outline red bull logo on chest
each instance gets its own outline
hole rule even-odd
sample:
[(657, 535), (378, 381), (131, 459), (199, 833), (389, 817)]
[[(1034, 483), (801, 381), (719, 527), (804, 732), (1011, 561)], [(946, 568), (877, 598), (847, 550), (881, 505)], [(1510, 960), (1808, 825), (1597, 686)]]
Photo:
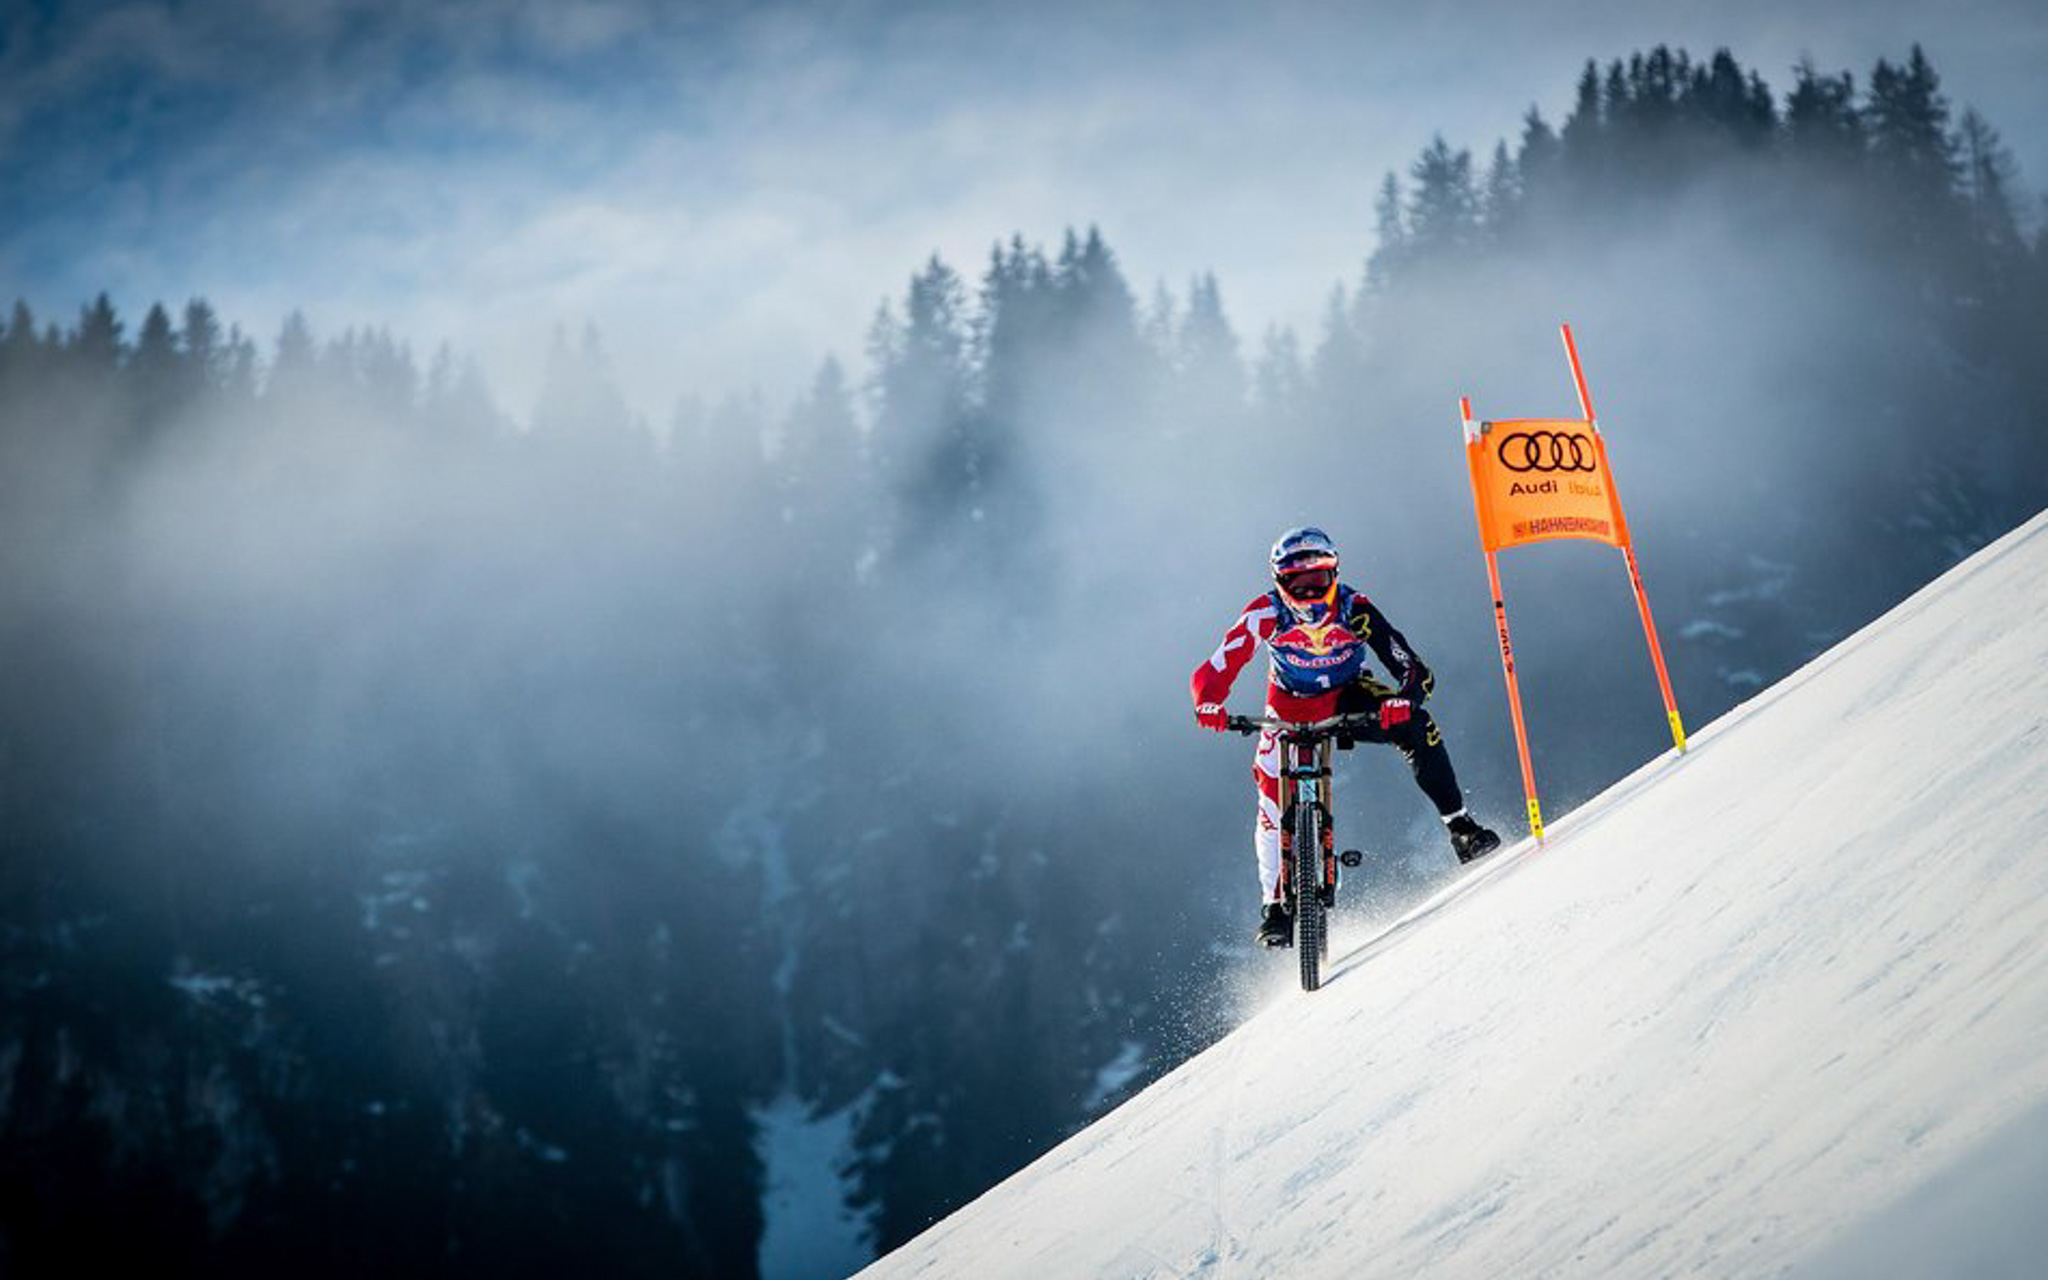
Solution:
[(1307, 693), (1324, 692), (1356, 679), (1364, 662), (1364, 644), (1357, 635), (1338, 622), (1320, 625), (1297, 625), (1274, 635), (1269, 642), (1276, 677), (1282, 686), (1296, 692)]
[(1322, 625), (1298, 625), (1274, 636), (1270, 644), (1276, 650), (1284, 648), (1299, 654), (1304, 658), (1324, 658), (1343, 655), (1355, 651), (1360, 639), (1341, 624), (1330, 623)]

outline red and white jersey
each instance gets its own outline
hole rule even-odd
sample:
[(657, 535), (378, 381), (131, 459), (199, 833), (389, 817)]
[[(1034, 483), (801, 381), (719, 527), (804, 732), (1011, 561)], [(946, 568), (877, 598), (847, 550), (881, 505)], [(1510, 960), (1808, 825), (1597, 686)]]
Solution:
[[(1406, 642), (1364, 594), (1342, 585), (1338, 586), (1338, 614), (1322, 627), (1304, 627), (1273, 591), (1259, 596), (1245, 607), (1210, 657), (1195, 669), (1190, 683), (1194, 704), (1224, 703), (1239, 674), (1263, 643), (1274, 659), (1269, 671), (1267, 705), (1272, 715), (1291, 721), (1319, 720), (1335, 713), (1337, 697), (1344, 686), (1371, 674), (1363, 665), (1362, 650), (1368, 647), (1384, 665), (1402, 695), (1418, 703), (1427, 695), (1431, 676)], [(1316, 673), (1320, 668), (1336, 674), (1326, 681)]]

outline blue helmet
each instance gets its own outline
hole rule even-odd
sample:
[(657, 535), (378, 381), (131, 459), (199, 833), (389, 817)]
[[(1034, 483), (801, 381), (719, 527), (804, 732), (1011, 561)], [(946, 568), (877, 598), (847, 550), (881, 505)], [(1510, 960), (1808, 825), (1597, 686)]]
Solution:
[(1338, 566), (1339, 557), (1333, 542), (1321, 528), (1306, 526), (1287, 530), (1273, 545), (1270, 555), (1271, 568), (1277, 582), (1283, 574), (1310, 568), (1328, 568), (1334, 571)]
[(1339, 560), (1334, 544), (1325, 532), (1316, 527), (1299, 527), (1285, 532), (1273, 545), (1269, 556), (1275, 584), (1279, 588), (1283, 599), (1298, 612), (1313, 616), (1311, 620), (1320, 621), (1336, 604), (1336, 577)]

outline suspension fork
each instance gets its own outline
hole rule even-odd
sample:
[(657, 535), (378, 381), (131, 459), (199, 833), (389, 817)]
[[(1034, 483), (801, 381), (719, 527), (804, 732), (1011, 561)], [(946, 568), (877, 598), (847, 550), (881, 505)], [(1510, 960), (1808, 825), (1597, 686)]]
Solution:
[(1319, 856), (1320, 882), (1324, 890), (1327, 905), (1337, 881), (1337, 861), (1334, 848), (1332, 796), (1331, 739), (1322, 738), (1315, 745), (1315, 797), (1320, 819), (1318, 826), (1320, 848), (1317, 852)]
[(1285, 803), (1281, 813), (1282, 893), (1292, 893), (1291, 877), (1295, 863), (1293, 844), (1298, 806), (1305, 803), (1313, 806), (1318, 818), (1319, 849), (1304, 851), (1303, 863), (1319, 869), (1319, 881), (1326, 889), (1335, 884), (1337, 877), (1331, 802), (1331, 741), (1325, 737), (1312, 744), (1282, 742), (1281, 781)]

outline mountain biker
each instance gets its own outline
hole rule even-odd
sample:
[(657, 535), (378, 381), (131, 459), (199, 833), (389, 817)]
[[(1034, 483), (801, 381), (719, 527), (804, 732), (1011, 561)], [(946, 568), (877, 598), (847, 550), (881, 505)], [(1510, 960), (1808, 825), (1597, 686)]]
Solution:
[[(1338, 554), (1332, 540), (1318, 527), (1287, 530), (1271, 548), (1274, 589), (1249, 602), (1211, 657), (1195, 669), (1190, 681), (1197, 723), (1220, 732), (1228, 728), (1224, 703), (1236, 678), (1262, 641), (1271, 656), (1266, 715), (1293, 723), (1311, 722), (1339, 714), (1376, 714), (1357, 736), (1361, 741), (1391, 743), (1403, 752), (1419, 785), (1441, 816), (1460, 863), (1471, 862), (1498, 847), (1500, 838), (1469, 815), (1439, 728), (1422, 705), (1434, 685), (1431, 673), (1368, 597), (1338, 580)], [(1291, 936), (1292, 918), (1280, 890), (1280, 752), (1275, 734), (1269, 729), (1260, 734), (1252, 767), (1258, 796), (1255, 841), (1263, 904), (1257, 939), (1268, 946), (1286, 945)], [(1368, 647), (1396, 684), (1382, 683), (1366, 665)]]

